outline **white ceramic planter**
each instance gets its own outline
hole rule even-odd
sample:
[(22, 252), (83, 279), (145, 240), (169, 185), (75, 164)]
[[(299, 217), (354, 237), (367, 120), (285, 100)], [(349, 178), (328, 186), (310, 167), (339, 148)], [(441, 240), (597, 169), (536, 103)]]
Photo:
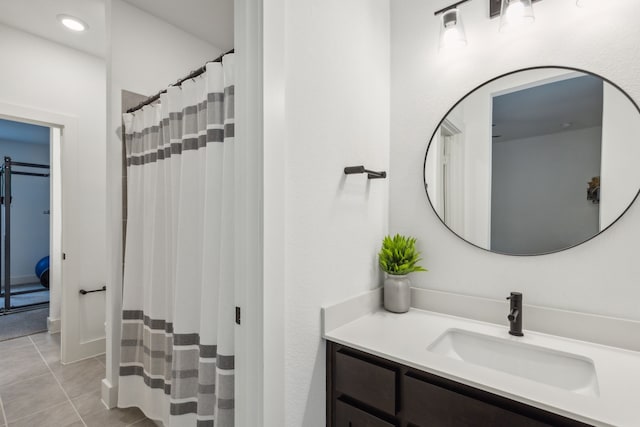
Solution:
[(408, 311), (410, 307), (410, 287), (411, 283), (407, 275), (387, 275), (384, 281), (384, 299), (383, 297), (384, 307), (387, 311), (398, 313), (404, 313)]

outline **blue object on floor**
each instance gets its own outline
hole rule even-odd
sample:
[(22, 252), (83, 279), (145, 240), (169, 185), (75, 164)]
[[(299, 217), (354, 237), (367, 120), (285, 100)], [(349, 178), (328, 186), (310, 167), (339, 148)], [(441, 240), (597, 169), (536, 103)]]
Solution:
[(43, 287), (49, 288), (49, 256), (46, 256), (38, 261), (35, 267), (35, 271), (36, 275), (39, 279)]

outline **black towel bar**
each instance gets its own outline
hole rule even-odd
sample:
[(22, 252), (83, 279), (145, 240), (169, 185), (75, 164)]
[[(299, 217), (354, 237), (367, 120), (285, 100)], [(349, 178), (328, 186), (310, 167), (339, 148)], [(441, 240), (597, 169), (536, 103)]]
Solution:
[(83, 289), (79, 290), (79, 292), (81, 295), (85, 295), (90, 293), (106, 291), (106, 285), (102, 287), (103, 288), (87, 291)]
[(349, 174), (358, 174), (367, 173), (368, 179), (382, 179), (386, 178), (386, 172), (384, 171), (379, 172), (368, 170), (364, 166), (360, 165), (361, 166), (349, 166), (344, 168), (344, 173), (348, 175)]

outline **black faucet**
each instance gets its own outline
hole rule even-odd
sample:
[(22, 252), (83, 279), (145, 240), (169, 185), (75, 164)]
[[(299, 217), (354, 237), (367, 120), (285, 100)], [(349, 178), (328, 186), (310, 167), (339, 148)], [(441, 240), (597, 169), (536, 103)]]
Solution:
[(510, 327), (509, 334), (516, 336), (523, 336), (522, 327), (522, 293), (518, 292), (511, 292), (509, 297), (507, 297), (507, 300), (510, 300), (510, 311), (507, 317), (510, 323)]

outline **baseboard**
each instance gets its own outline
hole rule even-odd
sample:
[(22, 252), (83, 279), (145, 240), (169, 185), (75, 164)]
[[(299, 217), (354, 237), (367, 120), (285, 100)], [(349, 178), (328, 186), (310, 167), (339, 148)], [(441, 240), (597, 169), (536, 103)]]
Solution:
[(87, 341), (81, 342), (81, 348), (76, 350), (78, 351), (74, 358), (70, 358), (70, 355), (67, 351), (65, 354), (64, 347), (61, 356), (61, 363), (65, 365), (88, 359), (105, 353), (106, 343), (106, 339), (105, 337)]
[(51, 317), (47, 317), (47, 328), (49, 333), (51, 334), (60, 333), (61, 329), (61, 320), (59, 319), (52, 319)]
[(102, 403), (109, 409), (117, 407), (117, 399), (118, 395), (117, 390), (117, 386), (113, 386), (106, 378), (102, 379), (101, 386)]

